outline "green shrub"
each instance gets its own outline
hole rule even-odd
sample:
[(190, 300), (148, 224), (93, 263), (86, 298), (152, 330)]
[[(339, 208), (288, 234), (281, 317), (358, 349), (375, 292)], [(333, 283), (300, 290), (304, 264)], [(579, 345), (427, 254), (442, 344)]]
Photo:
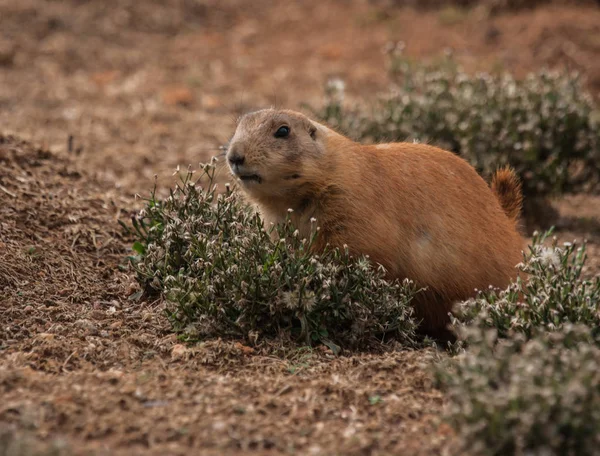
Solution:
[(233, 191), (217, 194), (213, 181), (215, 166), (205, 165), (200, 179), (194, 180), (190, 171), (180, 177), (181, 181), (164, 201), (157, 200), (154, 192), (134, 224), (138, 239), (133, 248), (140, 254), (134, 260), (139, 280), (147, 289), (161, 292), (169, 303), (168, 316), (175, 329), (190, 338), (221, 336), (241, 337), (252, 340), (260, 336), (273, 336), (285, 333), (295, 335), (303, 342), (322, 341), (337, 351), (338, 345), (355, 348), (368, 346), (389, 336), (409, 345), (413, 343), (415, 327), (410, 302), (417, 290), (409, 281), (385, 281), (383, 268), (373, 268), (366, 258), (351, 258), (346, 250), (329, 249), (319, 256), (311, 254), (312, 239), (301, 239), (289, 222), (265, 232), (260, 216), (243, 204)]
[(476, 327), (469, 329), (471, 344), (467, 351), (437, 367), (437, 382), (445, 390), (448, 403), (445, 416), (456, 431), (458, 439), (456, 454), (485, 455), (561, 455), (584, 456), (597, 454), (600, 443), (600, 349), (592, 341), (592, 331), (586, 326), (563, 325), (560, 331), (538, 334), (530, 340), (519, 332), (508, 339), (499, 340), (495, 330)]
[(593, 6), (597, 5), (596, 0), (391, 0), (391, 4), (398, 6), (410, 6), (424, 9), (428, 9), (452, 6), (463, 8), (471, 8), (481, 6), (487, 9), (490, 13), (495, 14), (503, 12), (534, 8), (544, 5), (556, 4), (561, 5), (589, 5)]
[(414, 140), (434, 144), (457, 153), (469, 161), (479, 172), (488, 177), (500, 166), (511, 164), (522, 178), (524, 192), (527, 197), (540, 196), (574, 190), (597, 183), (600, 176), (597, 164), (600, 160), (600, 117), (592, 98), (582, 87), (580, 79), (576, 75), (542, 72), (517, 81), (509, 75), (495, 76), (485, 74), (469, 75), (460, 70), (451, 58), (431, 66), (413, 65), (399, 54), (391, 59), (391, 73), (396, 82), (388, 94), (379, 98), (370, 108), (346, 108), (341, 101), (340, 91), (334, 86), (327, 88), (328, 101), (322, 110), (316, 112), (324, 121), (359, 140), (377, 142)]
[(477, 297), (459, 305), (452, 320), (459, 339), (454, 348), (461, 354), (435, 367), (438, 385), (447, 391), (448, 406), (446, 417), (457, 432), (458, 440), (457, 454), (494, 455), (588, 455), (596, 453), (600, 437), (600, 278), (586, 280), (582, 275), (586, 258), (585, 245), (579, 247), (574, 243), (544, 245), (549, 236), (550, 232), (541, 235), (536, 234), (520, 268), (528, 277), (516, 281), (504, 290), (486, 290)]
[(581, 276), (586, 261), (585, 244), (579, 247), (574, 243), (566, 243), (559, 247), (555, 240), (551, 246), (543, 246), (550, 232), (543, 235), (535, 234), (521, 269), (528, 275), (526, 280), (517, 280), (504, 290), (487, 290), (475, 298), (459, 304), (453, 322), (459, 334), (467, 325), (495, 329), (502, 338), (511, 333), (521, 333), (530, 338), (539, 331), (556, 331), (566, 324), (585, 324), (593, 328), (592, 332), (595, 337), (600, 336), (600, 277), (586, 279)]

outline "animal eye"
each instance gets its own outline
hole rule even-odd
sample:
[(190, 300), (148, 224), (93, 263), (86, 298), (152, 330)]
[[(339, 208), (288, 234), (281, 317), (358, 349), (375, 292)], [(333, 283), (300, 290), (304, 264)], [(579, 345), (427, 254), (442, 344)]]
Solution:
[(275, 132), (274, 136), (277, 138), (283, 138), (288, 136), (290, 132), (290, 128), (287, 126), (282, 126)]

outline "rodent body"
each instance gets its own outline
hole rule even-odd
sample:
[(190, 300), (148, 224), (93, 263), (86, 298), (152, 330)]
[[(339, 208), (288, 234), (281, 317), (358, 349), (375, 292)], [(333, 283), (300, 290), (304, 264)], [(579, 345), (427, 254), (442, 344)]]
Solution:
[(290, 207), (292, 220), (303, 236), (309, 237), (314, 226), (312, 217), (320, 228), (315, 247), (320, 250), (327, 244), (336, 247), (347, 245), (351, 253), (368, 255), (372, 262), (384, 265), (390, 278), (408, 278), (427, 290), (416, 297), (414, 304), (416, 315), (423, 319), (424, 330), (443, 330), (448, 322), (448, 314), (455, 302), (475, 296), (475, 289), (506, 286), (517, 274), (516, 266), (522, 259), (523, 240), (515, 227), (521, 203), (520, 187), (512, 170), (498, 171), (491, 189), (467, 162), (452, 153), (428, 145), (405, 143), (361, 145), (298, 113), (291, 111), (263, 110), (242, 117), (227, 153), (232, 173), (237, 176), (245, 193), (258, 207), (267, 223), (284, 221)]

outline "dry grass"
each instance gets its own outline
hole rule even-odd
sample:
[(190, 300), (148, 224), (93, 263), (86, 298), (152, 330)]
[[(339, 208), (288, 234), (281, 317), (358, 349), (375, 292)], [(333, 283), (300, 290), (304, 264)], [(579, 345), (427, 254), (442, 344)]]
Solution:
[[(34, 426), (38, 435), (66, 434), (78, 438), (74, 442), (83, 448), (106, 447), (138, 454), (182, 454), (193, 449), (220, 454), (251, 450), (261, 454), (267, 450), (291, 454), (335, 454), (396, 453), (410, 450), (410, 454), (430, 454), (440, 450), (448, 434), (437, 432), (438, 413), (442, 403), (442, 395), (432, 388), (431, 379), (419, 366), (426, 361), (425, 353), (401, 352), (383, 356), (364, 355), (347, 358), (332, 359), (321, 353), (302, 353), (288, 360), (253, 353), (247, 354), (231, 345), (216, 342), (186, 351), (161, 366), (156, 362), (134, 371), (115, 369), (105, 372), (80, 370), (62, 375), (61, 381), (50, 382), (47, 374), (27, 368), (1, 372), (0, 378), (3, 384), (11, 384), (10, 391), (4, 391), (5, 409), (23, 425)], [(21, 400), (24, 393), (29, 401)]]
[[(0, 273), (3, 323), (0, 357), (0, 421), (15, 445), (28, 451), (55, 451), (37, 440), (60, 435), (75, 453), (89, 450), (94, 452), (160, 454), (195, 449), (222, 454), (239, 450), (276, 450), (289, 453), (310, 451), (328, 453), (339, 450), (346, 454), (362, 454), (366, 451), (394, 452), (413, 447), (416, 454), (427, 454), (442, 445), (447, 436), (435, 432), (442, 399), (425, 367), (430, 351), (404, 351), (336, 358), (327, 350), (286, 348), (275, 341), (250, 348), (239, 343), (215, 341), (191, 347), (182, 346), (170, 332), (160, 304), (130, 301), (127, 297), (136, 290), (131, 275), (118, 269), (128, 251), (117, 218), (128, 214), (118, 207), (134, 202), (117, 198), (113, 189), (76, 170), (71, 161), (13, 137), (2, 136), (0, 146), (2, 191), (8, 196), (0, 209), (4, 244)], [(397, 434), (386, 431), (397, 427)]]

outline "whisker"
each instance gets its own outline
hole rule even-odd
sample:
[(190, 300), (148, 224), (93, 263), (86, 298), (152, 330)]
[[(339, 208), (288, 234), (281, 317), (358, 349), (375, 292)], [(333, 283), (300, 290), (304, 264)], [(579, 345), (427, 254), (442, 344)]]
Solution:
[(231, 122), (235, 125), (237, 125), (239, 121), (239, 116), (232, 113), (229, 113), (228, 116)]

